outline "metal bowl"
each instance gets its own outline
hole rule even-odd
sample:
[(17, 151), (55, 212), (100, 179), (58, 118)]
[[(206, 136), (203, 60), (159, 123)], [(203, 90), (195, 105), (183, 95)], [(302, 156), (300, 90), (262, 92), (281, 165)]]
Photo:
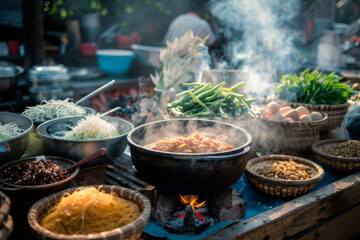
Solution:
[[(146, 181), (162, 190), (188, 194), (192, 194), (207, 193), (226, 188), (235, 183), (245, 170), (252, 139), (250, 134), (241, 128), (230, 124), (208, 120), (180, 119), (167, 120), (149, 123), (135, 128), (128, 136), (128, 143), (130, 147), (132, 160), (140, 176)], [(208, 153), (187, 154), (181, 153), (163, 152), (145, 148), (144, 146), (164, 137), (176, 137), (188, 135), (196, 131), (203, 135), (219, 141), (226, 145), (233, 145), (234, 149), (222, 152)]]
[[(86, 111), (84, 115), (85, 115), (95, 114), (97, 112), (93, 109), (88, 107), (80, 107), (86, 110), (84, 111)], [(37, 126), (38, 126), (43, 123), (47, 121), (33, 121), (34, 125)]]
[[(28, 162), (36, 160), (36, 157), (28, 157), (30, 158), (25, 158), (8, 163), (0, 167), (0, 182), (4, 185), (0, 187), (2, 191), (9, 192), (18, 192), (20, 191), (38, 195), (41, 194), (49, 194), (50, 192), (54, 192), (66, 188), (71, 180), (74, 179), (79, 172), (79, 166), (69, 172), (70, 176), (67, 178), (57, 182), (49, 184), (37, 185), (21, 185), (13, 184), (9, 183), (4, 180), (4, 171), (9, 168), (18, 165)], [(46, 160), (47, 159), (51, 160), (54, 164), (61, 165), (64, 169), (76, 163), (73, 161), (68, 159), (50, 156), (46, 156)]]
[(70, 140), (54, 137), (52, 134), (59, 131), (69, 130), (69, 126), (75, 126), (79, 120), (85, 118), (82, 116), (75, 116), (73, 117), (66, 117), (47, 121), (39, 125), (36, 130), (39, 135), (43, 140), (43, 148), (46, 155), (59, 156), (75, 160), (73, 161), (78, 161), (83, 158), (102, 148), (106, 148), (107, 152), (106, 156), (94, 160), (84, 165), (88, 166), (91, 165), (97, 165), (101, 163), (108, 162), (116, 158), (122, 154), (126, 147), (126, 135), (133, 129), (133, 125), (127, 121), (120, 119), (121, 118), (103, 116), (101, 118), (115, 125), (120, 133), (120, 135), (116, 137), (97, 140)]
[(134, 52), (138, 58), (140, 63), (145, 66), (152, 67), (159, 67), (161, 66), (161, 62), (159, 57), (160, 53), (160, 51), (165, 47), (158, 46), (154, 46), (135, 44), (131, 44), (131, 48)]
[(32, 128), (33, 124), (32, 120), (25, 116), (19, 114), (7, 112), (0, 112), (0, 123), (5, 124), (13, 122), (17, 124), (18, 127), (24, 130), (24, 132), (17, 136), (4, 141), (0, 141), (0, 165), (1, 165), (11, 160), (19, 159), (25, 151), (28, 145), (29, 141), (29, 135)]

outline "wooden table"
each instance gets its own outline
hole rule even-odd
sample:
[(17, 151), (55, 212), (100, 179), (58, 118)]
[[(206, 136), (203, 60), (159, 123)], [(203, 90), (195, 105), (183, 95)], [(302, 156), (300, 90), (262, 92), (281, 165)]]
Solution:
[(290, 201), (282, 205), (250, 218), (232, 225), (212, 235), (205, 238), (209, 240), (224, 239), (324, 239), (328, 240), (333, 239), (360, 239), (360, 171), (333, 183), (316, 191), (311, 192), (303, 196)]

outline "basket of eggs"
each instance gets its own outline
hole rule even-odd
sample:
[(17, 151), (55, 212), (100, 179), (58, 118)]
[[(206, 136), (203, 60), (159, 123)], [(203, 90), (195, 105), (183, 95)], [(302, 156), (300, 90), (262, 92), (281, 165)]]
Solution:
[(282, 106), (279, 102), (273, 101), (262, 107), (261, 112), (261, 119), (263, 130), (267, 136), (267, 142), (272, 144), (271, 148), (275, 150), (284, 151), (284, 150), (297, 151), (301, 151), (310, 149), (311, 145), (319, 140), (319, 136), (320, 128), (325, 125), (328, 119), (328, 115), (322, 112), (312, 111), (303, 106), (300, 106), (296, 108), (289, 106)]

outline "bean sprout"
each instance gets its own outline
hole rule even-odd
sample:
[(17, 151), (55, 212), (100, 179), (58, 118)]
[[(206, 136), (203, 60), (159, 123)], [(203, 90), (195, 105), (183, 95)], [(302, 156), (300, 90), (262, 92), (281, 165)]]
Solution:
[(13, 122), (2, 125), (0, 122), (0, 141), (4, 141), (17, 136), (21, 134), (24, 130), (18, 127), (16, 123)]
[(31, 107), (27, 107), (25, 111), (21, 114), (28, 117), (34, 121), (45, 121), (63, 117), (74, 116), (84, 115), (86, 112), (86, 110), (72, 102), (69, 102), (68, 98), (64, 100), (51, 100), (47, 101), (45, 100), (41, 102), (41, 104)]

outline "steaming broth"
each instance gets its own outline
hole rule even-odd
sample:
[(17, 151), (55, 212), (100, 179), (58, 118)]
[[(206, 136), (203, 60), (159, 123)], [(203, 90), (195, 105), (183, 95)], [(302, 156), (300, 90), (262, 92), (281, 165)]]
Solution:
[(224, 145), (220, 142), (200, 135), (199, 132), (196, 132), (187, 137), (165, 138), (158, 140), (154, 143), (149, 144), (144, 147), (154, 150), (167, 152), (186, 153), (205, 153), (220, 152), (228, 150), (233, 149), (233, 146), (228, 146)]

